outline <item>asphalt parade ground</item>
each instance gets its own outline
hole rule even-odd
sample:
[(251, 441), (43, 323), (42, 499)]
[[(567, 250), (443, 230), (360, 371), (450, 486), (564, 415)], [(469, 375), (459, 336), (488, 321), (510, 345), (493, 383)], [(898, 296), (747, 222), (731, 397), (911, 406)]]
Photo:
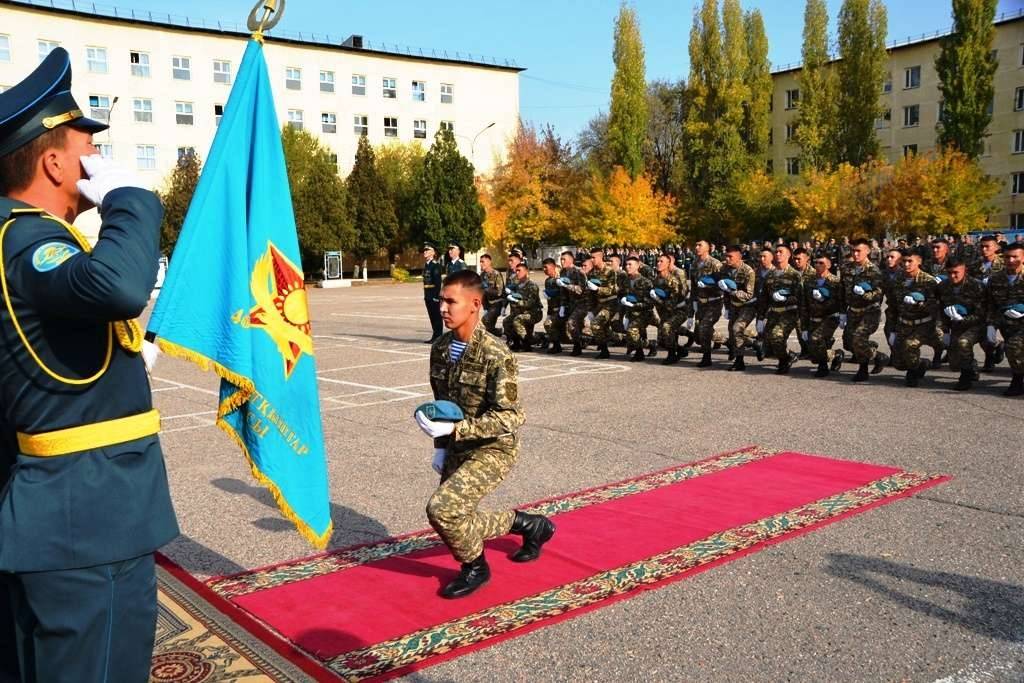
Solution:
[[(772, 546), (694, 576), (422, 671), (408, 681), (933, 681), (1024, 681), (1024, 401), (1000, 396), (1010, 380), (1005, 363), (966, 394), (951, 391), (957, 377), (948, 367), (928, 373), (917, 390), (904, 387), (902, 374), (890, 368), (861, 386), (849, 382), (854, 366), (821, 381), (807, 360), (798, 362), (789, 376), (775, 376), (775, 361), (749, 360), (746, 373), (729, 372), (724, 348), (716, 353), (714, 368), (698, 369), (699, 353), (667, 368), (657, 359), (633, 364), (614, 346), (611, 360), (595, 361), (593, 348), (578, 357), (520, 354), (521, 397), (526, 414), (520, 461), (486, 506), (507, 507), (622, 479), (751, 444), (953, 475), (948, 483)], [(424, 506), (438, 480), (430, 466), (433, 445), (412, 420), (414, 406), (431, 398), (428, 381), (429, 326), (419, 284), (309, 290), (335, 529), (330, 548), (344, 547), (427, 527)], [(313, 554), (309, 546), (278, 513), (271, 496), (254, 482), (239, 450), (214, 424), (218, 379), (190, 364), (162, 355), (153, 376), (154, 401), (162, 416), (162, 441), (182, 535), (163, 552), (201, 579)]]

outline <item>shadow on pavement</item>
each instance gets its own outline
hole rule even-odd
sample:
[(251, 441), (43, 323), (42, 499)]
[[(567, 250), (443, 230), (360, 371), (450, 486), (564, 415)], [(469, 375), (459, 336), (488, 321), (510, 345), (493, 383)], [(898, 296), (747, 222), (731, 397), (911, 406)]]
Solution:
[[(1020, 620), (1024, 611), (1024, 587), (958, 574), (936, 571), (929, 571), (873, 557), (836, 553), (831, 553), (825, 567), (827, 573), (862, 585), (906, 608), (965, 628), (990, 638), (1012, 642), (1024, 642), (1024, 623)], [(904, 582), (939, 588), (962, 595), (964, 600), (960, 609), (954, 604), (933, 602), (901, 591), (898, 586)]]

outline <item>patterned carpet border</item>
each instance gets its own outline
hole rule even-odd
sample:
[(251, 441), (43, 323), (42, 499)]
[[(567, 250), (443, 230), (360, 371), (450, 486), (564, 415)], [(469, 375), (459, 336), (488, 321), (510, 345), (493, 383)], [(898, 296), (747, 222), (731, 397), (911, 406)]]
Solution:
[(555, 621), (577, 611), (592, 608), (605, 601), (623, 597), (639, 588), (676, 579), (755, 548), (781, 540), (899, 497), (910, 495), (918, 490), (948, 480), (947, 476), (900, 472), (864, 485), (754, 522), (717, 533), (699, 541), (532, 596), (491, 608), (388, 641), (345, 653), (325, 662), (325, 666), (347, 680), (360, 680), (379, 676), (389, 678), (420, 668), (417, 664), (432, 658), (445, 658), (466, 653), (488, 641), (510, 636), (511, 632)]
[[(217, 594), (228, 599), (325, 575), (360, 565), (439, 546), (441, 542), (436, 533), (428, 529), (374, 543), (337, 550), (230, 576), (211, 579), (206, 584)], [(629, 479), (536, 502), (522, 509), (528, 512), (551, 515), (567, 512), (602, 503), (729, 469), (778, 454), (780, 451), (754, 446), (720, 454), (697, 462), (678, 465)]]

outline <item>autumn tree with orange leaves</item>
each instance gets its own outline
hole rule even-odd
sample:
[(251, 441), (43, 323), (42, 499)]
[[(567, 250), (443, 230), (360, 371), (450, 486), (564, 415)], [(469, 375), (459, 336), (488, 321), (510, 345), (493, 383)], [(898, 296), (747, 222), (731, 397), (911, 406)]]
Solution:
[(675, 239), (676, 233), (673, 223), (675, 203), (671, 196), (656, 192), (646, 174), (641, 174), (634, 180), (622, 166), (615, 166), (607, 178), (598, 173), (592, 174), (586, 192), (580, 200), (577, 209), (575, 227), (572, 236), (576, 243), (591, 245), (629, 245), (641, 247), (658, 247)]

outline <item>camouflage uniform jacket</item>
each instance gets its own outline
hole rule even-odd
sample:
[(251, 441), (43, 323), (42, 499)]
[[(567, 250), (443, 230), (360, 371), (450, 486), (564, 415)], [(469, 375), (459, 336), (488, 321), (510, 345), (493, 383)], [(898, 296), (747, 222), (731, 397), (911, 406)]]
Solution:
[[(918, 324), (926, 322), (928, 318), (938, 321), (939, 301), (936, 290), (938, 282), (935, 278), (924, 271), (920, 269), (916, 276), (912, 277), (906, 276), (897, 280), (893, 300), (900, 322), (904, 324)], [(923, 294), (925, 298), (923, 302), (911, 304), (905, 303), (903, 298), (915, 292)]]
[(483, 285), (484, 295), (484, 303), (488, 307), (497, 303), (504, 298), (505, 294), (504, 292), (505, 282), (504, 278), (500, 272), (492, 269), (490, 272), (482, 272), (481, 277)]
[(627, 277), (626, 288), (624, 296), (632, 295), (636, 298), (636, 302), (633, 307), (622, 306), (623, 313), (631, 315), (639, 313), (648, 312), (653, 308), (653, 302), (650, 296), (650, 292), (653, 287), (651, 280), (639, 274), (634, 277)]
[(757, 301), (761, 300), (765, 282), (772, 269), (765, 270), (760, 268), (755, 271), (754, 300)]
[(958, 304), (967, 309), (967, 313), (962, 316), (965, 320), (958, 322), (952, 321), (943, 314), (943, 321), (948, 322), (953, 330), (958, 331), (985, 324), (988, 318), (987, 303), (987, 291), (980, 281), (967, 276), (960, 285), (956, 285), (948, 278), (937, 285), (936, 291), (941, 309)]
[(737, 288), (726, 295), (726, 305), (732, 310), (737, 310), (745, 306), (756, 305), (757, 301), (755, 294), (756, 276), (754, 270), (748, 265), (744, 263), (737, 268), (726, 268), (723, 272), (723, 276), (736, 282)]
[(813, 280), (817, 279), (817, 274), (812, 264), (808, 264), (800, 273), (802, 283), (805, 283), (809, 280)]
[(586, 289), (590, 302), (595, 309), (600, 306), (614, 303), (617, 299), (618, 281), (614, 271), (606, 264), (599, 269), (595, 266), (588, 275), (587, 280), (596, 280), (600, 282), (596, 291)]
[(563, 298), (563, 289), (557, 285), (558, 276), (554, 277), (546, 277), (544, 284), (544, 293), (547, 300), (547, 306), (549, 311), (555, 311), (562, 306)]
[(685, 280), (678, 279), (672, 271), (666, 276), (657, 275), (652, 282), (652, 289), (661, 289), (669, 295), (666, 299), (656, 299), (652, 300), (655, 308), (663, 321), (672, 317), (675, 313), (677, 308), (686, 308), (686, 297), (683, 291)]
[(1015, 336), (1024, 334), (1024, 319), (1013, 320), (1005, 316), (1006, 309), (1010, 306), (1024, 303), (1024, 272), (1019, 273), (1013, 282), (1010, 281), (1011, 275), (1004, 269), (992, 276), (988, 283), (989, 324), (995, 326), (1001, 330), (1004, 337)]
[[(800, 272), (788, 265), (785, 270), (771, 270), (765, 280), (764, 287), (757, 302), (758, 310), (758, 317), (766, 318), (768, 314), (798, 313), (802, 296), (802, 277)], [(775, 300), (773, 295), (781, 290), (788, 290), (785, 300), (780, 302)]]
[[(801, 316), (805, 329), (809, 329), (812, 321), (819, 321), (842, 311), (842, 286), (839, 276), (827, 272), (824, 277), (819, 277), (816, 272), (814, 277), (805, 280), (803, 287), (803, 304)], [(823, 287), (829, 291), (829, 296), (820, 301), (813, 296), (813, 292)]]
[(589, 291), (586, 287), (586, 276), (580, 268), (573, 266), (561, 271), (560, 277), (564, 278), (570, 281), (570, 285), (563, 288), (563, 304), (571, 309), (579, 300), (585, 298), (585, 294)]
[(923, 269), (937, 279), (940, 283), (948, 279), (948, 275), (946, 273), (946, 267), (949, 260), (948, 257), (945, 261), (941, 262), (933, 260), (929, 260), (926, 268)]
[[(862, 267), (852, 262), (843, 264), (840, 273), (843, 292), (843, 305), (857, 314), (872, 306), (880, 306), (884, 293), (883, 275), (876, 265), (869, 262)], [(872, 288), (863, 295), (857, 295), (852, 288), (862, 283), (868, 283)]]
[(676, 302), (676, 308), (684, 308), (689, 304), (690, 294), (690, 282), (686, 270), (677, 266), (672, 269), (671, 274), (678, 282), (679, 299)]
[(542, 317), (542, 304), (539, 289), (536, 283), (528, 279), (524, 282), (515, 282), (515, 292), (523, 298), (520, 300), (509, 298), (510, 313), (514, 315), (520, 315), (529, 313), (536, 322)]
[(895, 309), (896, 305), (896, 288), (898, 281), (905, 276), (905, 272), (901, 266), (894, 270), (887, 268), (882, 271), (883, 288), (885, 303), (888, 308)]
[(462, 453), (484, 447), (497, 449), (513, 455), (518, 447), (517, 429), (526, 421), (518, 396), (518, 368), (516, 359), (502, 341), (486, 332), (482, 325), (477, 325), (460, 359), (453, 364), (450, 360), (450, 347), (455, 335), (448, 330), (431, 346), (430, 367), (430, 382), (435, 400), (450, 400), (462, 408), (465, 418), (457, 423), (451, 435), (435, 439), (435, 448), (449, 448), (449, 453)]
[(624, 270), (613, 271), (616, 279), (616, 295), (620, 297), (625, 295), (627, 293), (629, 276)]
[(695, 261), (691, 269), (691, 290), (694, 298), (702, 303), (721, 298), (722, 292), (716, 285), (702, 287), (698, 287), (697, 284), (702, 277), (711, 276), (717, 281), (718, 276), (724, 265), (716, 258), (709, 256), (702, 260)]
[(1004, 262), (1000, 256), (996, 255), (990, 263), (980, 258), (973, 262), (968, 270), (968, 275), (982, 281), (986, 286), (990, 277), (996, 273), (1005, 269)]

